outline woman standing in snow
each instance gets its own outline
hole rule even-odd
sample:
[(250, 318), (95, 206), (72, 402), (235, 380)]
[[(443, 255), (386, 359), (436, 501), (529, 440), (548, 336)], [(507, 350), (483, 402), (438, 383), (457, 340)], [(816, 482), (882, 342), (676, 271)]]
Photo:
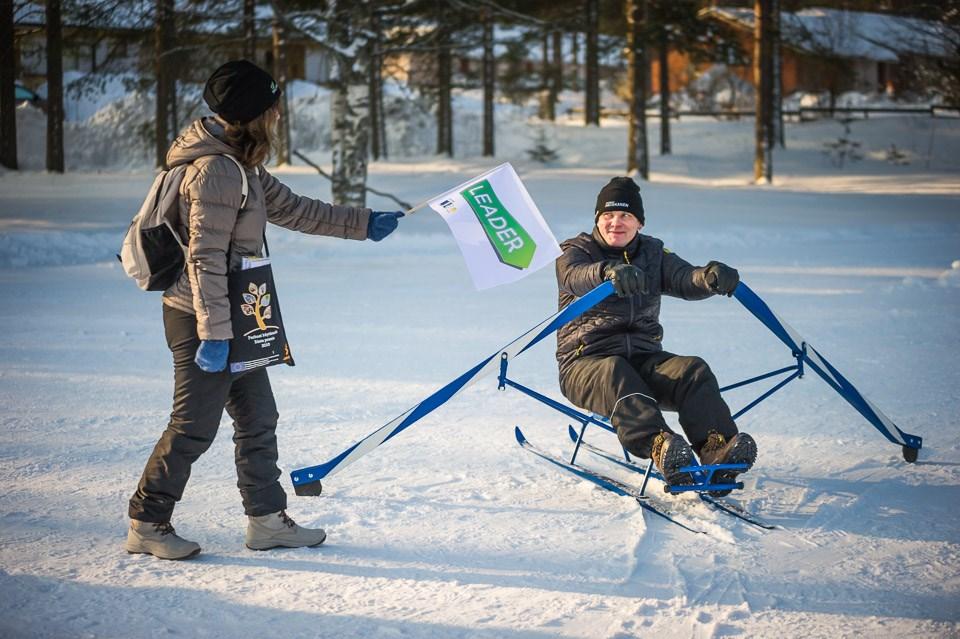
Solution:
[[(266, 222), (310, 234), (379, 241), (396, 229), (401, 212), (373, 212), (368, 209), (333, 205), (294, 194), (262, 167), (275, 141), (280, 91), (270, 75), (249, 61), (231, 61), (218, 68), (207, 81), (203, 97), (216, 116), (198, 119), (172, 144), (166, 159), (170, 167), (188, 163), (180, 189), (181, 235), (187, 238), (186, 267), (180, 279), (163, 294), (163, 314), (166, 338), (174, 360), (175, 386), (171, 419), (148, 460), (138, 486), (129, 503), (130, 525), (125, 549), (131, 553), (148, 553), (164, 559), (186, 559), (199, 553), (201, 546), (178, 536), (170, 522), (174, 507), (181, 498), (194, 461), (210, 447), (225, 408), (234, 421), (238, 484), (248, 522), (245, 544), (252, 549), (315, 546), (325, 541), (325, 531), (300, 527), (285, 513), (286, 495), (280, 484), (276, 433), (278, 415), (266, 368), (235, 375), (226, 369), (232, 335), (227, 274), (238, 269), (244, 256), (262, 256)], [(241, 209), (241, 178), (237, 164), (223, 154), (233, 156), (243, 165), (249, 182), (249, 194)]]

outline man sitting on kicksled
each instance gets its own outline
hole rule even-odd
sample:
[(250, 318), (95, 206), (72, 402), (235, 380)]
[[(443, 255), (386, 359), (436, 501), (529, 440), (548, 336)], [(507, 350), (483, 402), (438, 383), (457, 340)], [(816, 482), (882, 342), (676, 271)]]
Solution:
[[(755, 461), (758, 449), (750, 434), (739, 432), (710, 367), (700, 357), (675, 355), (662, 350), (663, 329), (658, 320), (662, 294), (695, 301), (716, 294), (732, 295), (740, 280), (737, 270), (713, 260), (704, 267), (695, 267), (663, 247), (662, 240), (639, 233), (644, 224), (644, 210), (638, 186), (630, 177), (616, 177), (603, 187), (596, 200), (594, 229), (561, 243), (563, 254), (556, 262), (560, 309), (610, 279), (618, 297), (610, 297), (559, 329), (557, 355), (562, 393), (574, 404), (610, 418), (624, 449), (641, 458), (652, 459), (668, 485), (691, 485), (694, 477), (679, 469), (696, 464), (694, 451), (702, 464), (745, 464), (748, 469)], [(688, 441), (671, 431), (660, 410), (675, 410)], [(732, 484), (741, 469), (725, 469), (713, 475), (713, 484)]]

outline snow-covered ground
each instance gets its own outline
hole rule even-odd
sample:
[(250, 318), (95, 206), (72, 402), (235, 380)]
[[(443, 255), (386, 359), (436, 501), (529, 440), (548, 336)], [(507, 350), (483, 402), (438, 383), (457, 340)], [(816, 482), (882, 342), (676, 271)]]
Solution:
[[(567, 454), (566, 419), (512, 390), (498, 392), (493, 378), (479, 383), (326, 483), (322, 498), (291, 498), (289, 512), (301, 523), (326, 527), (329, 540), (320, 548), (256, 553), (242, 548), (245, 521), (234, 484), (230, 424), (197, 464), (174, 521), (180, 533), (204, 546), (196, 561), (168, 562), (123, 553), (126, 502), (168, 415), (172, 376), (156, 295), (142, 293), (124, 278), (112, 253), (151, 179), (150, 171), (50, 174), (28, 172), (0, 174), (0, 403), (0, 635), (7, 637), (619, 637), (960, 637), (960, 400), (956, 394), (960, 295), (960, 120), (880, 117), (852, 125), (852, 137), (864, 142), (865, 158), (838, 170), (820, 151), (843, 131), (835, 121), (789, 126), (772, 186), (750, 186), (751, 123), (683, 119), (674, 126), (674, 156), (661, 159), (652, 143), (653, 182), (642, 185), (649, 232), (695, 264), (717, 259), (739, 267), (743, 279), (906, 431), (925, 438), (919, 462), (913, 465), (815, 375), (790, 384), (740, 420), (759, 442), (760, 459), (738, 501), (781, 527), (764, 533), (679, 496), (675, 506), (711, 534), (694, 535), (643, 513), (631, 499), (617, 497), (558, 471), (517, 447), (514, 425), (547, 450)], [(511, 286), (477, 293), (441, 218), (424, 210), (403, 220), (398, 232), (380, 244), (338, 241), (269, 230), (280, 294), (297, 366), (270, 371), (281, 412), (280, 463), (286, 471), (327, 460), (553, 312), (557, 293), (549, 268)], [(546, 130), (562, 158), (551, 167), (524, 160), (530, 139), (499, 138), (497, 161), (512, 160), (558, 238), (588, 229), (596, 191), (622, 167), (625, 139), (622, 123), (586, 130), (572, 121)], [(665, 300), (666, 349), (703, 355), (724, 384), (791, 364), (790, 353), (735, 300), (716, 298), (698, 303)], [(373, 164), (370, 185), (418, 202), (494, 164), (476, 157), (455, 161), (423, 156)], [(551, 339), (512, 363), (511, 377), (559, 399)], [(276, 172), (297, 191), (327, 199), (329, 186), (308, 168), (290, 167)], [(910, 155), (907, 166), (884, 161), (890, 143)], [(737, 409), (766, 387), (730, 394)], [(592, 440), (613, 449), (615, 439), (597, 432)]]

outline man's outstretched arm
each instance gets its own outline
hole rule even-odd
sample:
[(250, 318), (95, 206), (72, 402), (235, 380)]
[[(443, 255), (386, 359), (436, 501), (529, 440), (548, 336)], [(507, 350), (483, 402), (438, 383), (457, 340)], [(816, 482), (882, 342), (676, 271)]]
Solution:
[(739, 282), (738, 272), (733, 268), (719, 262), (712, 261), (703, 267), (695, 267), (673, 253), (665, 250), (662, 265), (662, 287), (665, 294), (688, 300), (701, 300), (716, 294), (731, 295)]
[(604, 282), (606, 268), (611, 264), (605, 261), (594, 261), (589, 254), (578, 248), (571, 246), (565, 246), (563, 254), (556, 260), (556, 271), (559, 290), (580, 297)]

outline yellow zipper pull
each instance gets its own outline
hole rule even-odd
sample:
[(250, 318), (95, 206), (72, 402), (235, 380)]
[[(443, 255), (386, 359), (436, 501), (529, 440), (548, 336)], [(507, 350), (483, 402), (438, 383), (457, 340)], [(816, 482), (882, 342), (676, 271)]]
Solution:
[(624, 259), (626, 264), (630, 264), (631, 263), (628, 255), (626, 250), (624, 250), (623, 255), (624, 255)]

